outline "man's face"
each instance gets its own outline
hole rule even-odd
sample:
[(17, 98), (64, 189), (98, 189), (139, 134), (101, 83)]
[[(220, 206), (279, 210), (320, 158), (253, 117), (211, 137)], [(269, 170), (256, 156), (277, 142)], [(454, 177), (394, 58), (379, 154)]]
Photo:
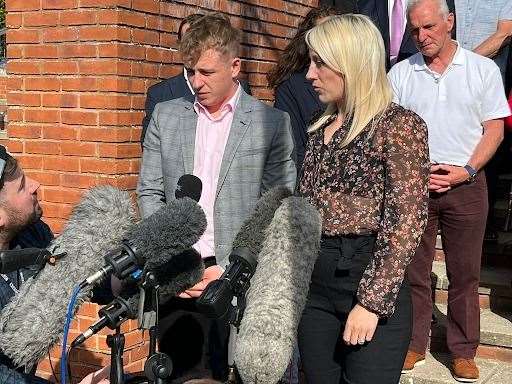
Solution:
[(439, 7), (436, 1), (428, 0), (417, 5), (409, 12), (409, 21), (411, 28), (411, 34), (419, 51), (425, 56), (431, 58), (438, 56), (441, 51), (448, 43), (451, 39), (450, 34), (453, 27), (453, 14), (450, 13), (446, 20), (440, 12)]
[(227, 54), (222, 54), (218, 51), (214, 49), (208, 49), (202, 53), (195, 65), (191, 66), (186, 65), (187, 74), (191, 85), (195, 92), (198, 101), (202, 105), (211, 113), (216, 112), (233, 94), (235, 87), (234, 79), (238, 76), (240, 69), (240, 59), (231, 57)]
[(4, 186), (0, 192), (0, 217), (1, 223), (4, 228), (15, 229), (20, 229), (27, 225), (36, 222), (42, 215), (42, 209), (39, 204), (37, 197), (37, 191), (40, 185), (38, 182), (25, 176), (22, 171), (19, 177), (11, 181), (5, 181)]

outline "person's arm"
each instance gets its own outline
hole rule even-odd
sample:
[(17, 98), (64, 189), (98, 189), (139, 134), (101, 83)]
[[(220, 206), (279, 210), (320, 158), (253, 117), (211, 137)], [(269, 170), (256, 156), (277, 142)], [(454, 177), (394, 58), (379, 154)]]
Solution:
[(294, 96), (291, 88), (287, 82), (279, 84), (275, 91), (275, 96), (274, 107), (289, 114), (292, 133), (294, 141), (297, 159), (297, 163), (301, 165), (305, 150), (307, 124), (310, 123), (304, 121), (299, 110), (300, 106), (299, 106), (295, 97)]
[(292, 137), (291, 130), (290, 119), (287, 113), (278, 112), (279, 119), (275, 125), (275, 130), (270, 147), (264, 168), (261, 183), (263, 193), (275, 186), (285, 186), (294, 191), (296, 181), (297, 173), (295, 162), (294, 142)]
[(355, 344), (359, 341), (371, 341), (379, 317), (387, 317), (393, 314), (396, 300), (404, 278), (405, 271), (418, 245), (427, 222), (429, 161), (427, 131), (427, 127), (424, 121), (412, 112), (408, 111), (394, 117), (389, 125), (384, 144), (384, 156), (386, 174), (382, 217), (374, 248), (374, 254), (360, 281), (357, 293), (358, 303), (350, 313), (347, 320), (343, 338), (346, 343)]
[(154, 94), (156, 89), (153, 87), (148, 88), (145, 104), (145, 115), (142, 121), (142, 129), (140, 141), (142, 147), (143, 146), (144, 140), (151, 118), (153, 112), (156, 105), (158, 101)]
[(165, 197), (162, 167), (162, 159), (160, 145), (160, 135), (157, 117), (159, 113), (161, 104), (156, 104), (153, 117), (150, 121), (145, 139), (143, 143), (143, 153), (136, 193), (140, 214), (142, 218), (149, 216), (161, 207), (165, 205)]
[(510, 39), (512, 35), (512, 20), (499, 20), (498, 23), (496, 32), (491, 35), (474, 49), (475, 53), (491, 58), (497, 55), (501, 49), (503, 47), (510, 42)]

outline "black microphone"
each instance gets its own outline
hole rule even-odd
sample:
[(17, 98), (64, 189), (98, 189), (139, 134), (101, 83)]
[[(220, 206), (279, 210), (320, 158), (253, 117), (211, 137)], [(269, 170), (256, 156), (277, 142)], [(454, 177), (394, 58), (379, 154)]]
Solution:
[(177, 186), (175, 192), (175, 198), (178, 199), (185, 197), (189, 197), (195, 201), (198, 202), (201, 196), (202, 190), (202, 183), (200, 179), (194, 175), (189, 174), (185, 174), (180, 177), (177, 183)]
[(167, 263), (175, 256), (183, 252), (197, 242), (205, 230), (207, 224), (205, 214), (197, 203), (188, 197), (173, 200), (147, 218), (143, 219), (128, 232), (127, 239), (123, 241), (121, 247), (105, 256), (106, 265), (97, 272), (90, 276), (80, 284), (84, 287), (113, 274), (122, 280), (131, 275), (136, 278), (142, 268), (156, 269)]
[(259, 253), (265, 236), (265, 232), (282, 200), (292, 195), (287, 187), (276, 187), (263, 194), (256, 204), (253, 213), (243, 224), (233, 242), (232, 251), (229, 257), (230, 263), (220, 278), (209, 283), (195, 304), (199, 311), (210, 317), (217, 318), (224, 316), (230, 309), (233, 296), (244, 295), (249, 286), (249, 282), (255, 270)]
[(0, 251), (0, 273), (5, 274), (15, 271), (19, 269), (31, 266), (36, 266), (41, 270), (47, 262), (54, 263), (52, 253), (46, 249), (34, 248), (25, 248), (23, 249), (17, 249)]
[[(151, 272), (153, 276), (155, 285), (158, 285), (159, 302), (163, 303), (176, 296), (176, 294), (189, 288), (198, 283), (202, 278), (204, 271), (204, 265), (200, 255), (195, 249), (190, 248), (176, 256), (160, 268)], [(136, 319), (139, 311), (140, 296), (138, 286), (132, 284), (124, 287), (120, 295), (113, 300), (110, 304), (104, 307), (99, 311), (100, 319), (75, 339), (71, 345), (73, 347), (81, 344), (87, 339), (101, 330), (102, 328), (107, 327), (114, 329), (128, 319)]]

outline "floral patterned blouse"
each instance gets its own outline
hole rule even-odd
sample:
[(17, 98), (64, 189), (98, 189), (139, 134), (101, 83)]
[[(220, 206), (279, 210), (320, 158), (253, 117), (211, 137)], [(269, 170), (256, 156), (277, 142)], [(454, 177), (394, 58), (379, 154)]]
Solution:
[(301, 174), (299, 193), (306, 198), (319, 209), (323, 220), (323, 234), (330, 236), (354, 234), (358, 235), (377, 234), (374, 254), (363, 275), (358, 287), (357, 298), (362, 306), (382, 317), (391, 315), (394, 311), (394, 304), (403, 280), (406, 267), (415, 251), (427, 222), (428, 181), (430, 168), (426, 124), (417, 114), (392, 103), (374, 124), (370, 123), (352, 142), (342, 149), (340, 145), (347, 131), (348, 122), (336, 131), (328, 144), (324, 145), (324, 129), (330, 123), (310, 134)]

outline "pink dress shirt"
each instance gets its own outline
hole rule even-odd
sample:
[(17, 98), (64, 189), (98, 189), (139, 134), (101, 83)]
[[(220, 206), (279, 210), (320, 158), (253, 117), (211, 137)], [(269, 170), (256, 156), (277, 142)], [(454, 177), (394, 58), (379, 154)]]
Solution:
[(206, 214), (207, 222), (207, 227), (205, 233), (194, 246), (203, 258), (215, 255), (214, 236), (214, 228), (213, 215), (218, 181), (223, 155), (230, 131), (235, 109), (241, 92), (241, 88), (239, 83), (236, 93), (220, 108), (221, 114), (216, 119), (196, 100), (194, 104), (194, 108), (198, 116), (195, 139), (194, 158), (194, 165), (193, 174), (202, 180), (202, 193), (199, 202), (199, 204)]

